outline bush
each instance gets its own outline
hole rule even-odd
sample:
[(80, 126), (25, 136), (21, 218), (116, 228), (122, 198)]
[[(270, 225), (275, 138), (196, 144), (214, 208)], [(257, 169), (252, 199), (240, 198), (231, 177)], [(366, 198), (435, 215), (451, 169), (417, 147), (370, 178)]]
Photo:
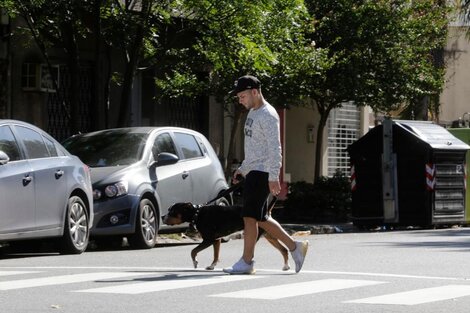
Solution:
[(321, 177), (313, 184), (302, 181), (289, 184), (289, 190), (287, 198), (284, 204), (283, 216), (287, 219), (292, 220), (315, 222), (346, 222), (350, 213), (351, 207), (351, 195), (349, 178), (339, 171), (332, 177)]

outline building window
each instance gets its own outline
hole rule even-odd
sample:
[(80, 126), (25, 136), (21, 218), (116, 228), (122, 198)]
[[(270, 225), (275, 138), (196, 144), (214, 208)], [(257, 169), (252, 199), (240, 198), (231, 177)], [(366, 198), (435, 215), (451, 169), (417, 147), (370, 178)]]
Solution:
[(358, 139), (360, 127), (360, 109), (351, 102), (342, 103), (342, 108), (333, 109), (330, 113), (328, 121), (328, 144), (327, 148), (328, 164), (328, 176), (332, 177), (338, 170), (348, 175), (349, 171), (349, 156), (347, 151), (347, 147)]
[(38, 84), (38, 77), (37, 68), (38, 70), (37, 64), (31, 63), (24, 63), (22, 67), (22, 85), (23, 89), (28, 90), (32, 90), (37, 88)]
[[(22, 86), (23, 90), (28, 91), (36, 91), (51, 92), (55, 92), (55, 86), (59, 84), (59, 65), (51, 65), (52, 73), (47, 65), (48, 64), (27, 63), (23, 63), (22, 68)], [(54, 84), (55, 80), (56, 84)]]

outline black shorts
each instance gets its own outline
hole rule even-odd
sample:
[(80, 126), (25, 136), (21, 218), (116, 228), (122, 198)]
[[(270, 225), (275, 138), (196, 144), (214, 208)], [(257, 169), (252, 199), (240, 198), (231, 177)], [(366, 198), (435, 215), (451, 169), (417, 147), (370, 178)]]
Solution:
[(243, 191), (243, 204), (242, 217), (250, 217), (255, 219), (258, 221), (265, 221), (269, 218), (268, 211), (268, 198), (270, 194), (269, 185), (269, 181), (268, 183), (269, 176), (267, 172), (257, 171), (250, 171), (245, 178), (244, 186)]

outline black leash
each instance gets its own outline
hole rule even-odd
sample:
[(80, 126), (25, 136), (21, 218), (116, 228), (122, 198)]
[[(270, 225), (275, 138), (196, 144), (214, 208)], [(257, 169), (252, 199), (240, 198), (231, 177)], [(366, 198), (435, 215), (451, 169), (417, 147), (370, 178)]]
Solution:
[(238, 174), (237, 179), (238, 182), (222, 192), (216, 197), (213, 199), (205, 203), (204, 205), (207, 205), (219, 199), (228, 195), (232, 192), (238, 189), (243, 185), (244, 181), (244, 177)]
[(277, 197), (276, 196), (272, 196), (272, 198), (268, 206), (268, 212), (271, 212), (274, 207), (275, 204), (277, 200)]
[(192, 220), (189, 225), (193, 230), (197, 231), (197, 229), (196, 224), (201, 206), (204, 206), (216, 201), (217, 200), (228, 195), (232, 192), (238, 189), (242, 186), (244, 182), (244, 177), (241, 175), (237, 175), (237, 180), (238, 182), (222, 192), (216, 197), (202, 205), (194, 205), (195, 210), (196, 210)]
[[(204, 205), (207, 205), (223, 197), (240, 188), (243, 184), (245, 179), (242, 175), (238, 175), (236, 178), (238, 182), (222, 192), (216, 197), (213, 199), (205, 203)], [(275, 204), (277, 200), (277, 196), (273, 196), (268, 206), (268, 211), (271, 211)]]

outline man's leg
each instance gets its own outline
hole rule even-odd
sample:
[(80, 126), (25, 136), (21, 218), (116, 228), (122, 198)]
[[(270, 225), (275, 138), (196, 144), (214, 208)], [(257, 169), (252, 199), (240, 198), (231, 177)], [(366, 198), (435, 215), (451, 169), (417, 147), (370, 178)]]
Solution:
[(271, 217), (266, 220), (267, 221), (259, 222), (259, 226), (263, 229), (273, 237), (279, 240), (291, 251), (295, 250), (296, 247), (295, 242), (291, 236), (287, 233), (277, 221)]
[(249, 264), (251, 263), (254, 257), (254, 252), (257, 239), (258, 235), (258, 223), (255, 218), (248, 217), (244, 217), (244, 243), (243, 258), (246, 263)]
[(255, 218), (248, 217), (244, 217), (244, 247), (243, 254), (242, 258), (238, 261), (230, 268), (224, 268), (223, 271), (230, 274), (251, 274), (255, 273), (254, 264), (253, 257), (254, 259), (254, 253), (255, 245), (257, 240), (258, 232), (258, 226), (257, 222)]
[(293, 258), (295, 262), (295, 270), (297, 274), (300, 271), (303, 265), (308, 248), (308, 240), (300, 241), (294, 241), (292, 237), (288, 234), (276, 220), (271, 217), (269, 217), (265, 222), (259, 222), (259, 226), (267, 232), (272, 236), (278, 239), (285, 244), (290, 251)]
[(258, 219), (261, 219), (266, 213), (265, 201), (269, 193), (269, 188), (267, 183), (268, 173), (256, 171), (252, 171), (245, 177), (242, 214), (244, 222), (244, 247), (243, 254), (239, 261), (235, 263), (232, 267), (222, 269), (226, 272), (232, 274), (252, 274), (255, 272), (254, 267), (254, 252), (258, 234)]

